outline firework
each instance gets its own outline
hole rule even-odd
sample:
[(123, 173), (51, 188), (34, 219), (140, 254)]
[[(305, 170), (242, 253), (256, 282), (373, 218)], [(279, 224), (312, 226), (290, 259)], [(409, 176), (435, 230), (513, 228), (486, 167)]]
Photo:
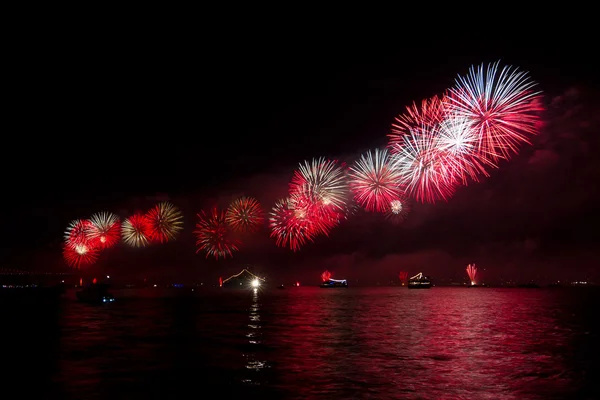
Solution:
[(312, 162), (305, 161), (299, 165), (299, 169), (295, 172), (290, 187), (290, 195), (305, 198), (310, 205), (325, 206), (338, 210), (344, 209), (347, 200), (348, 188), (343, 168), (335, 161), (327, 160), (323, 158), (313, 159)]
[(72, 221), (68, 226), (64, 234), (64, 238), (66, 246), (70, 248), (74, 248), (79, 245), (87, 245), (89, 241), (88, 236), (89, 232), (93, 229), (91, 222), (86, 220), (81, 219), (77, 219)]
[(410, 205), (409, 200), (403, 197), (399, 197), (391, 201), (388, 206), (385, 214), (387, 219), (393, 223), (399, 223), (403, 221), (410, 210)]
[(134, 214), (134, 215), (124, 220), (122, 226), (121, 230), (123, 241), (127, 244), (133, 247), (146, 247), (149, 243), (150, 225), (146, 216), (141, 214)]
[(325, 282), (329, 280), (331, 278), (332, 274), (327, 270), (326, 270), (321, 274), (321, 278), (323, 282)]
[(486, 154), (479, 148), (478, 143), (479, 139), (477, 133), (473, 128), (473, 124), (470, 119), (456, 115), (450, 115), (439, 124), (436, 133), (436, 146), (439, 152), (445, 156), (454, 159), (454, 165), (459, 166), (453, 169), (457, 179), (466, 185), (467, 176), (478, 182), (478, 175), (490, 176), (486, 171), (486, 166), (496, 167), (490, 154)]
[(402, 286), (406, 285), (407, 280), (408, 276), (408, 272), (404, 271), (401, 271), (399, 274), (399, 278), (401, 282)]
[(269, 225), (271, 229), (271, 237), (275, 237), (277, 246), (284, 247), (289, 246), (291, 250), (296, 251), (309, 241), (313, 242), (314, 233), (312, 229), (310, 220), (306, 218), (296, 216), (297, 212), (294, 207), (294, 203), (291, 199), (287, 198), (278, 200), (273, 207), (270, 213), (269, 221)]
[(197, 215), (199, 219), (194, 232), (197, 238), (196, 244), (198, 248), (196, 252), (205, 251), (207, 259), (209, 255), (214, 256), (218, 261), (219, 257), (225, 258), (228, 256), (233, 257), (233, 252), (239, 250), (238, 246), (239, 242), (232, 238), (230, 228), (226, 221), (225, 212), (219, 212), (215, 207), (208, 216), (204, 211)]
[(233, 230), (240, 232), (252, 232), (257, 230), (264, 221), (263, 212), (259, 203), (255, 198), (249, 197), (241, 197), (241, 198), (234, 200), (229, 207), (226, 214), (226, 221)]
[(466, 269), (468, 275), (471, 283), (471, 285), (475, 285), (475, 279), (477, 271), (475, 264), (469, 264), (467, 268)]
[(447, 201), (454, 193), (457, 181), (456, 175), (462, 175), (463, 165), (459, 163), (457, 159), (444, 152), (440, 152), (437, 146), (436, 128), (424, 126), (422, 128), (413, 130), (410, 135), (404, 136), (403, 144), (395, 144), (392, 150), (395, 154), (393, 158), (393, 167), (398, 169), (401, 179), (401, 183), (406, 189), (407, 193), (412, 194), (419, 201), (433, 203), (438, 200), (442, 199)]
[(91, 265), (95, 263), (98, 257), (99, 253), (97, 249), (85, 243), (81, 243), (73, 246), (65, 245), (63, 251), (63, 256), (69, 266), (79, 269), (83, 266)]
[(540, 121), (538, 113), (543, 110), (541, 106), (541, 92), (534, 91), (536, 83), (529, 79), (528, 73), (506, 65), (499, 71), (499, 62), (495, 62), (484, 68), (484, 63), (478, 67), (472, 66), (466, 77), (458, 76), (455, 87), (450, 90), (450, 94), (447, 98), (447, 107), (459, 115), (471, 120), (478, 138), (477, 148), (481, 153), (491, 156), (493, 160), (510, 157), (511, 153), (517, 153), (519, 144), (529, 142), (528, 136), (535, 134)]
[(86, 230), (86, 236), (89, 241), (93, 243), (97, 243), (97, 246), (101, 248), (109, 248), (115, 245), (119, 241), (121, 228), (119, 219), (115, 214), (108, 212), (100, 212), (93, 215), (89, 220), (89, 229)]
[(376, 211), (383, 212), (388, 208), (391, 201), (401, 195), (400, 183), (401, 177), (399, 170), (393, 167), (387, 149), (380, 150), (375, 148), (374, 154), (370, 151), (360, 157), (350, 169), (350, 187), (354, 193), (355, 200), (368, 211)]
[(431, 98), (422, 100), (420, 107), (415, 103), (411, 106), (406, 106), (406, 112), (395, 118), (396, 123), (392, 125), (391, 133), (388, 135), (390, 147), (398, 144), (402, 145), (404, 140), (403, 137), (410, 134), (413, 129), (425, 126), (433, 127), (438, 125), (444, 119), (445, 113), (445, 102), (443, 97), (435, 96)]
[(183, 216), (180, 210), (170, 202), (161, 202), (147, 212), (146, 217), (148, 228), (148, 235), (150, 240), (162, 243), (175, 239), (183, 227)]

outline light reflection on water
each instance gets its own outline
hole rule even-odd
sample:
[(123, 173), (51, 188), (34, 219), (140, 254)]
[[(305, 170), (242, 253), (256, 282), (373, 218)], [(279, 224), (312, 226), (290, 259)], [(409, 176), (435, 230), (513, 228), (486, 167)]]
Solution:
[(600, 398), (596, 382), (600, 381), (596, 366), (599, 351), (597, 310), (600, 305), (600, 292), (592, 289), (484, 289), (436, 288), (421, 291), (402, 288), (353, 288), (337, 290), (304, 287), (281, 290), (194, 292), (173, 291), (168, 298), (158, 290), (115, 292), (117, 302), (97, 307), (66, 299), (57, 304), (15, 305), (0, 308), (5, 339), (4, 360), (14, 360), (2, 384), (8, 393), (12, 384), (40, 394), (39, 398), (89, 399), (179, 397), (189, 393), (210, 397), (205, 391), (217, 387), (222, 395), (269, 398), (433, 398), (473, 399)]

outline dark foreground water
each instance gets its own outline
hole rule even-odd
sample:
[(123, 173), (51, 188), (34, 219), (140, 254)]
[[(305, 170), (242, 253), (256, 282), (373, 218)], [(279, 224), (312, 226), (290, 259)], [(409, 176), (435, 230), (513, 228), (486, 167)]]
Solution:
[(421, 291), (402, 288), (356, 288), (333, 290), (303, 287), (261, 292), (221, 291), (206, 293), (181, 289), (168, 293), (150, 289), (133, 292), (114, 292), (122, 297), (112, 304), (93, 306), (77, 303), (71, 293), (55, 304), (1, 304), (3, 370), (0, 388), (2, 398), (132, 399), (165, 398), (219, 398), (234, 394), (251, 398), (369, 398), (378, 399), (419, 398), (482, 399), (597, 398), (600, 392), (598, 325), (600, 293), (593, 289), (528, 289), (436, 288)]

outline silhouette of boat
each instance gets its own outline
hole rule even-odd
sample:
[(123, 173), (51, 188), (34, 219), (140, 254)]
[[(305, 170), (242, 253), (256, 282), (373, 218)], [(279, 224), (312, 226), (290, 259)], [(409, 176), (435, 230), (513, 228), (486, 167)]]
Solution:
[(76, 297), (80, 302), (91, 303), (103, 303), (112, 302), (115, 300), (113, 295), (108, 292), (108, 284), (93, 284), (80, 291), (76, 292)]
[(348, 286), (347, 281), (345, 280), (328, 279), (328, 280), (324, 282), (319, 286), (322, 288), (347, 288)]
[(412, 277), (408, 280), (408, 285), (407, 285), (409, 289), (427, 289), (431, 288), (432, 285), (431, 280), (420, 272), (416, 275)]

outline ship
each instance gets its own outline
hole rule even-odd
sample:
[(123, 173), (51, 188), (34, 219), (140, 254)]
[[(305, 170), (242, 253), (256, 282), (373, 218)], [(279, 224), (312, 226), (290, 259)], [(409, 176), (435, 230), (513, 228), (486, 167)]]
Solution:
[(238, 273), (231, 276), (225, 279), (221, 277), (219, 279), (219, 285), (221, 288), (244, 289), (251, 288), (256, 289), (262, 286), (265, 286), (266, 282), (265, 278), (262, 278), (252, 273), (248, 269), (244, 269)]
[(108, 292), (108, 284), (92, 284), (84, 289), (76, 292), (76, 297), (80, 302), (89, 303), (105, 303), (112, 302), (115, 300), (113, 295)]
[(319, 286), (322, 288), (347, 288), (348, 286), (348, 282), (344, 279), (340, 280), (332, 279), (328, 279), (328, 280), (324, 282)]
[(427, 289), (431, 288), (432, 285), (431, 280), (420, 272), (416, 275), (412, 277), (408, 280), (408, 288), (411, 289)]

